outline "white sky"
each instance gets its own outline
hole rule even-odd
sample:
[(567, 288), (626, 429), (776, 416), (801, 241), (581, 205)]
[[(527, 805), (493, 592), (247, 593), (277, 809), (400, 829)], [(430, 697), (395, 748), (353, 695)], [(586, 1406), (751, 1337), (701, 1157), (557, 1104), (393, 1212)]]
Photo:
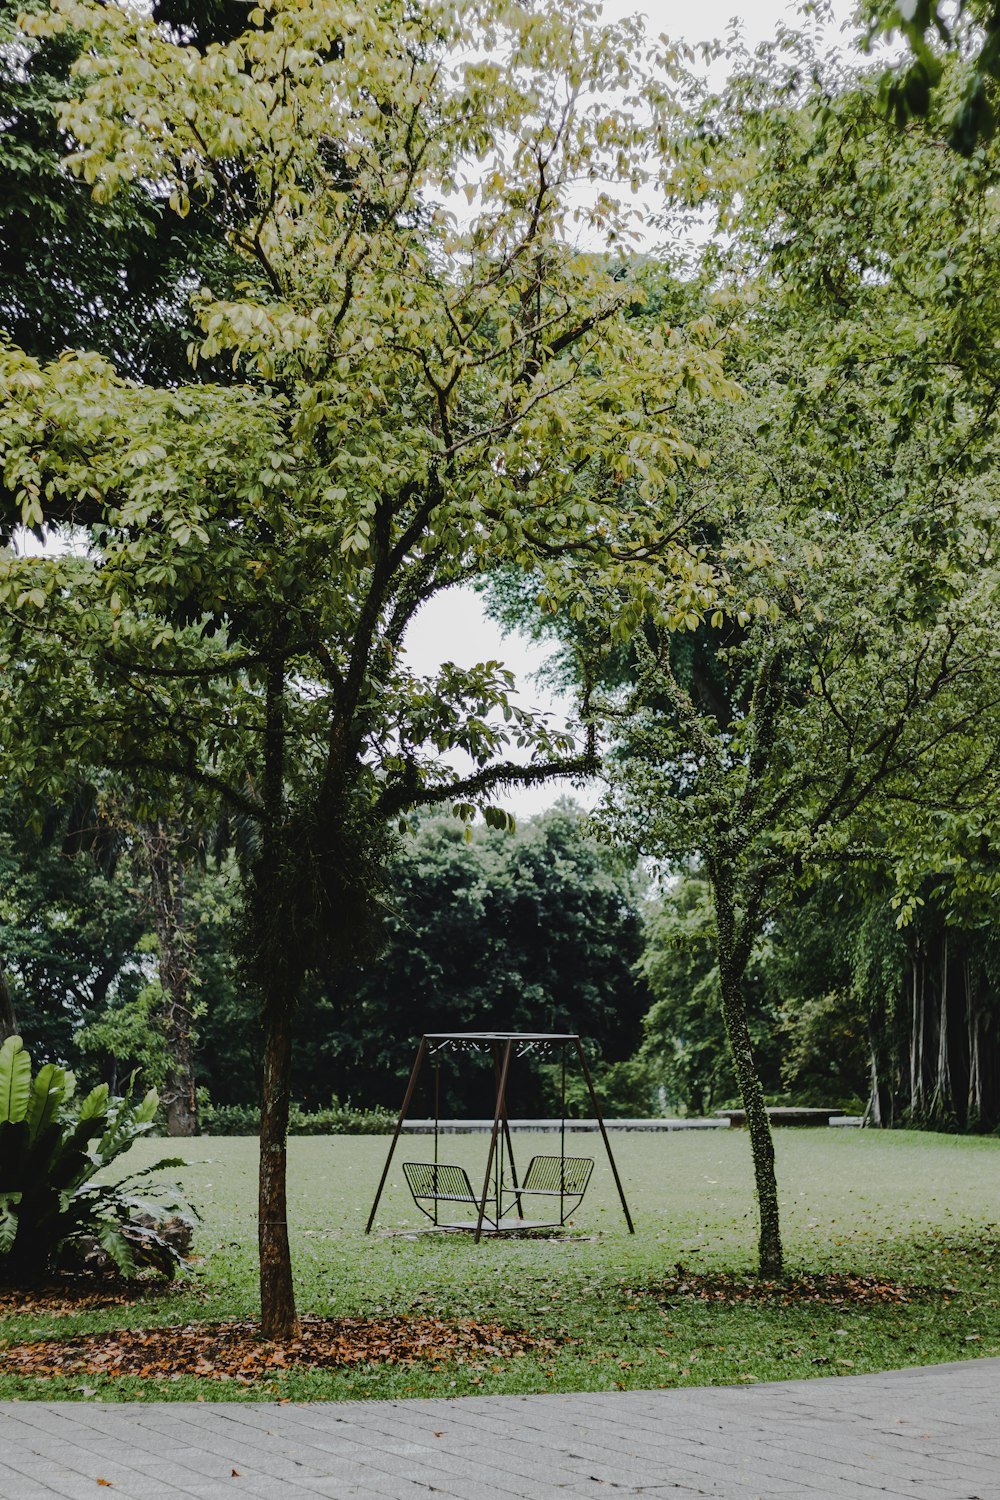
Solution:
[[(466, 668), (488, 659), (499, 659), (517, 676), (522, 702), (551, 712), (563, 722), (569, 705), (536, 686), (531, 679), (546, 658), (546, 650), (515, 634), (504, 636), (496, 625), (486, 617), (479, 597), (470, 589), (456, 589), (430, 602), (415, 619), (404, 644), (412, 668), (428, 675), (447, 660)], [(603, 15), (610, 21), (634, 14), (645, 14), (650, 35), (666, 34), (673, 39), (695, 44), (727, 35), (734, 13), (732, 0), (700, 0), (696, 8), (666, 0), (652, 0), (638, 7), (629, 0), (605, 0)], [(570, 794), (586, 807), (594, 805), (601, 790), (597, 781), (582, 791), (556, 779), (541, 786), (513, 792), (503, 799), (504, 805), (519, 818), (529, 817), (552, 805), (560, 796)], [(798, 6), (767, 0), (749, 0), (738, 17), (745, 42), (752, 47), (774, 35), (777, 23), (794, 23)], [(826, 31), (830, 45), (846, 45), (850, 29), (841, 32), (853, 8), (847, 0), (833, 0), (839, 21)]]

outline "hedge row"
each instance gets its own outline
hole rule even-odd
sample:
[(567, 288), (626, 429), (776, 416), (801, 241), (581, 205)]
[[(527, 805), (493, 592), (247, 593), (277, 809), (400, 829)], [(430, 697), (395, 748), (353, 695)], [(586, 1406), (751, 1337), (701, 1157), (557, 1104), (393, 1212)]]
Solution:
[[(350, 1105), (334, 1102), (329, 1108), (308, 1112), (293, 1102), (290, 1109), (289, 1135), (384, 1134), (394, 1129), (398, 1117), (389, 1111), (356, 1109)], [(207, 1135), (257, 1135), (260, 1127), (259, 1107), (255, 1105), (220, 1105), (202, 1104), (199, 1111), (200, 1133)]]

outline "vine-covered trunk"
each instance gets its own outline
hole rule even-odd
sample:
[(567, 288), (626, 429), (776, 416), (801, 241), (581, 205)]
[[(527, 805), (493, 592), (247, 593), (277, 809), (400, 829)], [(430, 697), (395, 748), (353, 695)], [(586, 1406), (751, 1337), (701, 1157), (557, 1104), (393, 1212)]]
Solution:
[(741, 986), (723, 983), (723, 1010), (727, 1032), (739, 1083), (751, 1146), (759, 1213), (759, 1272), (762, 1277), (780, 1276), (783, 1269), (783, 1251), (781, 1239), (773, 1140), (762, 1087), (756, 1068)]
[(0, 1044), (9, 1036), (19, 1034), (18, 1025), (9, 983), (3, 969), (0, 967)]
[(194, 1136), (198, 1129), (192, 1027), (192, 991), (194, 976), (194, 945), (184, 920), (184, 870), (176, 852), (177, 832), (161, 820), (142, 829), (149, 880), (150, 905), (159, 954), (159, 977), (163, 1000), (159, 1018), (168, 1053), (168, 1072), (162, 1093), (168, 1136)]
[(715, 888), (715, 900), (722, 1007), (728, 1040), (738, 1079), (752, 1153), (759, 1214), (759, 1274), (763, 1277), (777, 1277), (783, 1273), (783, 1261), (773, 1139), (762, 1086), (756, 1066), (747, 1018), (743, 981), (746, 964), (740, 957), (742, 946), (738, 940), (732, 907), (725, 894)]
[(969, 1068), (966, 1103), (966, 1125), (973, 1128), (979, 1125), (983, 1110), (982, 1070), (980, 1049), (981, 1017), (974, 1005), (971, 966), (970, 961), (965, 959), (963, 975), (965, 994), (965, 1006)]

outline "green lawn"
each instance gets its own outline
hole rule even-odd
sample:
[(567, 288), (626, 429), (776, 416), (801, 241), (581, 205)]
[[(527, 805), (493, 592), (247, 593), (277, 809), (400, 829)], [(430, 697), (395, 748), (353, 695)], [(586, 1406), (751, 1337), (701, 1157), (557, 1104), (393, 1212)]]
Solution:
[[(0, 1372), (0, 1396), (211, 1399), (387, 1397), (711, 1384), (854, 1373), (1000, 1352), (1000, 1140), (903, 1133), (792, 1129), (778, 1132), (777, 1154), (789, 1274), (859, 1274), (923, 1289), (906, 1301), (709, 1300), (677, 1288), (679, 1265), (695, 1277), (723, 1273), (750, 1278), (756, 1233), (748, 1140), (740, 1130), (611, 1137), (637, 1226), (634, 1238), (625, 1229), (598, 1136), (570, 1136), (572, 1153), (598, 1155), (590, 1191), (570, 1233), (562, 1239), (485, 1241), (476, 1248), (468, 1237), (401, 1234), (422, 1223), (405, 1190), (399, 1161), (424, 1157), (428, 1139), (401, 1144), (373, 1236), (362, 1233), (388, 1142), (378, 1137), (293, 1138), (290, 1144), (290, 1215), (300, 1311), (327, 1316), (422, 1313), (496, 1321), (564, 1339), (554, 1352), (508, 1359), (281, 1374), (262, 1387), (200, 1380), (14, 1377)], [(0, 1339), (15, 1341), (114, 1328), (255, 1316), (256, 1142), (216, 1137), (181, 1143), (145, 1140), (126, 1162), (137, 1168), (169, 1152), (190, 1161), (177, 1176), (203, 1216), (196, 1247), (204, 1257), (202, 1275), (174, 1294), (98, 1311), (43, 1316), (36, 1308), (0, 1317)], [(482, 1172), (486, 1137), (456, 1137), (442, 1142), (442, 1157)], [(554, 1137), (515, 1140), (522, 1165), (534, 1150), (552, 1151)]]

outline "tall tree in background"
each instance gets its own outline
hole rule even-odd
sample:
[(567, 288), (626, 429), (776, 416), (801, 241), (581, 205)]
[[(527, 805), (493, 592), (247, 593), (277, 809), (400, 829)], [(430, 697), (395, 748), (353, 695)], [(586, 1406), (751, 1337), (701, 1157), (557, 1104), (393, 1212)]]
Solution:
[[(761, 1219), (761, 1274), (779, 1273), (783, 1259), (773, 1147), (748, 1021), (746, 973), (761, 932), (818, 872), (841, 864), (875, 866), (898, 884), (897, 913), (905, 922), (925, 872), (954, 865), (968, 881), (996, 882), (994, 768), (999, 730), (1000, 660), (988, 622), (996, 592), (997, 237), (995, 160), (983, 154), (972, 164), (941, 150), (931, 131), (898, 136), (885, 124), (873, 81), (822, 65), (804, 40), (785, 33), (776, 47), (740, 61), (724, 94), (695, 111), (688, 182), (708, 183), (726, 235), (705, 257), (705, 297), (729, 329), (730, 368), (746, 392), (742, 405), (705, 408), (698, 443), (711, 462), (680, 481), (693, 552), (723, 588), (724, 608), (690, 611), (691, 650), (647, 608), (631, 640), (633, 691), (608, 695), (604, 711), (621, 722), (617, 771), (603, 812), (611, 832), (679, 869), (695, 855), (710, 886), (723, 1013), (748, 1121)], [(610, 626), (630, 606), (570, 558), (565, 571), (577, 575), (582, 623), (573, 643), (597, 677)]]
[[(207, 278), (221, 291), (233, 283), (241, 267), (212, 216), (196, 211), (180, 219), (154, 184), (134, 182), (111, 203), (102, 203), (64, 167), (70, 143), (58, 119), (59, 109), (81, 91), (71, 69), (87, 45), (84, 33), (73, 29), (28, 42), (16, 25), (18, 14), (46, 7), (0, 2), (0, 97), (3, 101), (3, 125), (0, 131), (0, 326), (24, 351), (44, 360), (73, 347), (100, 351), (131, 376), (166, 384), (197, 380), (186, 352), (197, 328), (188, 308), (192, 291)], [(189, 961), (174, 961), (183, 949), (190, 959), (190, 932), (177, 891), (183, 875), (178, 851), (191, 844), (181, 810), (169, 825), (154, 814), (143, 828), (125, 808), (123, 787), (114, 800), (122, 813), (122, 837), (131, 839), (134, 858), (150, 855), (145, 873), (161, 957), (162, 1011), (148, 1016), (174, 1058), (161, 1089), (170, 1134), (191, 1134), (197, 1127), (191, 1050)], [(178, 0), (158, 0), (156, 15), (199, 46), (240, 34), (246, 19), (246, 5), (224, 3), (189, 6)], [(70, 807), (80, 796), (72, 772), (64, 794)], [(166, 861), (165, 840), (175, 851)], [(225, 370), (207, 371), (219, 379)]]
[(728, 244), (712, 271), (746, 307), (740, 370), (748, 399), (703, 439), (714, 460), (703, 487), (705, 555), (728, 572), (730, 599), (710, 623), (722, 683), (682, 678), (674, 639), (649, 627), (636, 639), (638, 672), (618, 781), (608, 800), (608, 820), (650, 853), (679, 864), (696, 852), (712, 891), (722, 1005), (751, 1135), (761, 1219), (761, 1273), (781, 1271), (782, 1252), (773, 1149), (747, 1021), (744, 982), (755, 941), (802, 880), (831, 865), (856, 863), (882, 868), (899, 880), (904, 917), (919, 869), (964, 859), (975, 827), (995, 879), (993, 773), (1000, 730), (1000, 659), (987, 621), (996, 592), (995, 398), (996, 164), (943, 156), (930, 135), (898, 141), (882, 121), (867, 81), (817, 75), (815, 62), (785, 37), (773, 54), (760, 53), (706, 109), (693, 149), (703, 158), (706, 140), (726, 143), (713, 161)]
[[(642, 950), (641, 879), (635, 867), (582, 830), (579, 810), (562, 804), (508, 832), (475, 827), (467, 840), (461, 822), (445, 813), (422, 817), (394, 859), (387, 888), (386, 951), (358, 972), (333, 976), (303, 1015), (303, 1027), (312, 1029), (309, 1078), (314, 1103), (327, 1103), (330, 1090), (391, 1108), (397, 1107), (411, 1066), (416, 1039), (422, 1032), (455, 1030), (578, 1031), (593, 1044), (602, 1061), (624, 1061), (635, 1051), (649, 995), (633, 971)], [(474, 1074), (448, 1080), (444, 1108), (482, 1113), (486, 1083)], [(535, 1116), (547, 1105), (547, 1077), (527, 1068), (516, 1111)]]
[[(635, 109), (636, 27), (597, 28), (587, 10), (530, 12), (521, 5), (386, 7), (365, 14), (338, 3), (276, 3), (253, 10), (241, 40), (193, 52), (142, 14), (65, 0), (31, 29), (59, 36), (70, 23), (95, 41), (80, 62), (88, 93), (62, 117), (79, 146), (74, 165), (104, 201), (137, 182), (157, 182), (177, 210), (215, 214), (248, 271), (240, 297), (199, 293), (197, 359), (231, 356), (238, 378), (230, 386), (136, 387), (89, 353), (46, 368), (14, 350), (4, 357), (1, 426), (9, 511), (24, 523), (89, 527), (87, 554), (3, 558), (0, 595), (7, 617), (5, 686), (20, 729), (2, 745), (7, 768), (42, 790), (64, 762), (101, 760), (135, 778), (149, 802), (179, 782), (256, 828), (257, 852), (244, 897), (243, 976), (261, 998), (265, 1028), (259, 1225), (263, 1332), (286, 1337), (296, 1326), (285, 1208), (285, 1150), (294, 1008), (307, 972), (354, 959), (372, 932), (396, 819), (414, 804), (487, 805), (504, 786), (590, 770), (594, 755), (512, 702), (510, 676), (495, 662), (420, 678), (405, 663), (406, 628), (425, 599), (503, 562), (520, 566), (586, 553), (630, 590), (653, 561), (671, 560), (663, 611), (678, 615), (712, 595), (712, 577), (677, 546), (676, 473), (696, 455), (673, 418), (673, 397), (726, 394), (716, 354), (696, 337), (648, 338), (625, 315), (642, 290), (600, 255), (571, 248), (574, 215), (618, 238), (629, 216), (606, 194), (587, 212), (567, 202), (567, 185), (582, 176), (631, 184), (642, 178), (649, 118)], [(478, 206), (462, 227), (441, 205), (461, 185)], [(623, 463), (642, 483), (622, 489), (610, 472)], [(610, 116), (601, 91), (626, 96)]]

